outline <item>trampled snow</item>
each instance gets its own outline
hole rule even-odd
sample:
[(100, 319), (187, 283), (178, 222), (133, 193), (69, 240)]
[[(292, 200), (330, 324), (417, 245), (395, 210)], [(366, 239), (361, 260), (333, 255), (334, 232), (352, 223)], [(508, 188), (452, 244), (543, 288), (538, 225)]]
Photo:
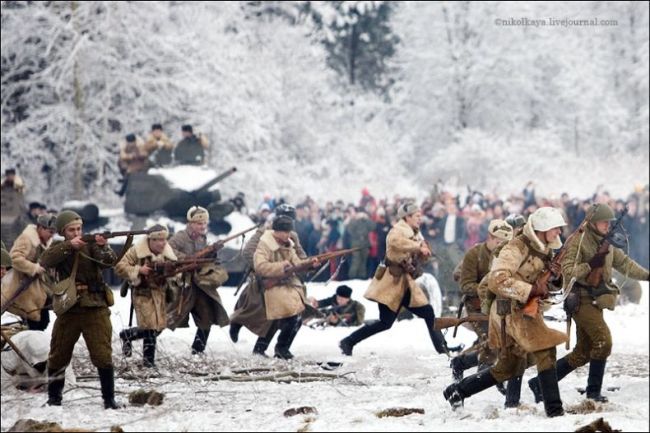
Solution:
[[(396, 322), (392, 328), (359, 344), (350, 358), (341, 355), (337, 346), (339, 340), (354, 330), (349, 328), (301, 329), (292, 348), (297, 359), (288, 362), (251, 356), (255, 336), (243, 328), (238, 344), (230, 341), (227, 328), (213, 327), (205, 357), (189, 355), (195, 328), (164, 331), (159, 338), (157, 361), (161, 377), (147, 378), (147, 372), (134, 367), (141, 362), (141, 343), (134, 344), (134, 356), (128, 360), (122, 357), (117, 334), (128, 322), (129, 301), (118, 297), (112, 310), (113, 336), (113, 356), (118, 376), (116, 387), (119, 398), (126, 402), (126, 393), (140, 388), (157, 390), (166, 394), (162, 406), (129, 407), (119, 411), (105, 411), (102, 407), (98, 380), (80, 378), (76, 388), (66, 388), (62, 409), (44, 406), (46, 395), (11, 392), (2, 394), (2, 431), (8, 429), (20, 418), (55, 421), (66, 427), (80, 427), (107, 431), (112, 425), (121, 425), (127, 431), (212, 431), (231, 430), (266, 431), (273, 430), (294, 431), (300, 428), (321, 431), (572, 431), (603, 416), (612, 427), (626, 431), (648, 431), (648, 284), (644, 283), (641, 304), (620, 306), (605, 315), (613, 335), (614, 345), (604, 380), (604, 392), (611, 402), (595, 406), (598, 413), (570, 414), (552, 420), (545, 417), (542, 403), (536, 405), (525, 382), (536, 373), (534, 367), (525, 373), (520, 409), (503, 409), (504, 397), (494, 388), (465, 400), (465, 408), (453, 412), (441, 392), (451, 381), (448, 358), (433, 351), (424, 322), (418, 319)], [(279, 383), (272, 381), (237, 382), (229, 380), (209, 380), (219, 373), (231, 375), (244, 368), (268, 368), (277, 371), (336, 374), (337, 378), (305, 383)], [(586, 386), (588, 368), (582, 367), (559, 383), (565, 410), (586, 401), (575, 388)], [(367, 309), (366, 319), (377, 319), (377, 305), (361, 298), (368, 281), (346, 281), (353, 290), (353, 298), (362, 301)], [(391, 407), (422, 408), (426, 413), (397, 418), (378, 418), (375, 413)], [(80, 340), (76, 349), (74, 365), (79, 366), (77, 374), (93, 374), (84, 345)], [(319, 298), (331, 295), (339, 282), (309, 286), (309, 295)], [(312, 405), (319, 413), (310, 415), (282, 416), (286, 409)], [(236, 300), (233, 288), (221, 288), (220, 292), (227, 310), (231, 312)], [(473, 342), (473, 333), (460, 327), (457, 339), (448, 338), (449, 344)], [(343, 361), (343, 366), (327, 372), (314, 364), (318, 361)], [(550, 327), (565, 330), (565, 322), (548, 321)], [(558, 358), (566, 353), (564, 346), (558, 346)], [(273, 342), (267, 353), (272, 354)], [(575, 330), (571, 340), (575, 345)]]

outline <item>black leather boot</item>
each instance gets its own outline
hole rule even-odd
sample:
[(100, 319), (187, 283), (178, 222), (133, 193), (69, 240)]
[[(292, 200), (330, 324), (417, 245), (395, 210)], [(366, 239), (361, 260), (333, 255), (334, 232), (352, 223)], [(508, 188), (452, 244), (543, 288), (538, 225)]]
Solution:
[(289, 350), (294, 339), (300, 329), (301, 323), (299, 316), (292, 316), (281, 321), (280, 326), (280, 333), (275, 348), (275, 357), (286, 360), (292, 359), (293, 355)]
[[(564, 357), (556, 362), (556, 367), (557, 381), (560, 381), (569, 374), (576, 369), (569, 364), (567, 357)], [(534, 377), (528, 381), (528, 385), (534, 395), (536, 404), (543, 401), (541, 386), (538, 377)]]
[(522, 377), (524, 376), (517, 376), (508, 380), (506, 389), (506, 393), (505, 408), (517, 408), (520, 404), (520, 400)]
[(371, 336), (388, 329), (393, 325), (388, 325), (378, 320), (377, 320), (369, 324), (367, 324), (355, 331), (350, 335), (339, 342), (339, 347), (344, 355), (351, 356), (353, 347), (361, 341), (370, 337)]
[(114, 398), (114, 371), (113, 366), (109, 368), (98, 368), (102, 395), (104, 401), (104, 405), (105, 409), (119, 409), (120, 407), (116, 402)]
[(253, 354), (268, 358), (268, 357), (265, 353), (270, 343), (270, 341), (265, 337), (258, 337), (258, 338), (253, 349)]
[(157, 338), (157, 332), (153, 330), (149, 330), (143, 341), (143, 363), (144, 367), (151, 368), (155, 368), (155, 358)]
[(464, 399), (469, 397), (495, 385), (498, 383), (491, 374), (489, 370), (484, 370), (467, 377), (458, 383), (454, 383), (446, 388), (443, 392), (444, 397), (450, 404), (454, 410), (462, 406)]
[(241, 330), (242, 326), (241, 324), (231, 323), (229, 329), (229, 335), (231, 339), (234, 343), (237, 343), (240, 330)]
[(603, 380), (606, 364), (606, 360), (601, 360), (591, 359), (589, 367), (588, 386), (587, 384), (586, 392), (587, 398), (599, 402), (608, 402), (608, 398), (601, 394)]
[(62, 396), (63, 390), (65, 383), (65, 370), (61, 371), (50, 369), (48, 367), (48, 398), (47, 405), (52, 406), (62, 406)]
[(560, 395), (556, 371), (555, 366), (538, 374), (539, 381), (542, 393), (546, 413), (548, 417), (564, 416), (564, 412)]
[(206, 329), (208, 330), (197, 329), (194, 341), (192, 345), (192, 354), (203, 353), (205, 349), (210, 332), (210, 328)]
[(450, 366), (452, 370), (452, 374), (454, 381), (458, 382), (463, 379), (464, 371), (470, 368), (477, 366), (479, 362), (478, 357), (478, 352), (471, 352), (469, 353), (461, 354), (451, 359)]
[(125, 357), (132, 357), (132, 342), (135, 340), (140, 339), (145, 337), (145, 333), (140, 328), (136, 327), (124, 329), (118, 333), (122, 343), (122, 352)]

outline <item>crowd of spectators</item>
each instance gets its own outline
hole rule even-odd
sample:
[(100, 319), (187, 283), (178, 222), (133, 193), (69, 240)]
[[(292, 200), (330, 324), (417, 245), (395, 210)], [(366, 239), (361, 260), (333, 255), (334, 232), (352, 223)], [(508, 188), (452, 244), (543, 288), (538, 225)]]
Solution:
[[(568, 224), (563, 234), (565, 238), (581, 223), (589, 206), (593, 203), (609, 203), (618, 213), (627, 207), (627, 213), (622, 220), (629, 237), (629, 255), (642, 266), (649, 267), (649, 233), (648, 229), (649, 199), (648, 186), (637, 185), (633, 192), (624, 198), (614, 198), (601, 186), (589, 198), (575, 198), (566, 193), (541, 197), (535, 190), (535, 186), (531, 181), (520, 192), (504, 196), (468, 189), (464, 194), (452, 193), (440, 183), (436, 184), (427, 198), (419, 203), (423, 213), (422, 234), (432, 247), (435, 255), (429, 269), (437, 278), (444, 293), (456, 290), (452, 275), (454, 268), (468, 249), (487, 238), (487, 226), (493, 218), (505, 218), (510, 215), (522, 215), (526, 218), (539, 207), (551, 206), (563, 209)], [(337, 280), (369, 278), (385, 254), (387, 232), (395, 222), (398, 207), (405, 202), (415, 202), (413, 198), (396, 195), (390, 199), (377, 199), (364, 187), (358, 203), (346, 203), (341, 200), (318, 203), (308, 196), (296, 204), (296, 230), (303, 247), (309, 256), (342, 248), (370, 247), (354, 255), (338, 269)], [(268, 219), (275, 207), (285, 201), (266, 194), (253, 216), (257, 221)], [(338, 266), (332, 262), (329, 275), (333, 274)]]

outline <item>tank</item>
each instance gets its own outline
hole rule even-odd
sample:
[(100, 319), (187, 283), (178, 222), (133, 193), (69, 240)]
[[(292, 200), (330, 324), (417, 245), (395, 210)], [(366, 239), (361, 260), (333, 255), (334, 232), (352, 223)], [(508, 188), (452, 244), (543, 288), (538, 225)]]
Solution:
[(198, 205), (206, 208), (210, 214), (210, 230), (216, 234), (228, 233), (232, 227), (223, 219), (234, 210), (234, 206), (229, 202), (224, 202), (218, 189), (213, 188), (217, 183), (236, 172), (236, 166), (218, 174), (206, 167), (183, 165), (169, 168), (161, 168), (151, 169), (147, 172), (132, 173), (129, 177), (124, 205), (125, 213), (141, 217), (145, 217), (156, 213), (181, 221), (185, 221), (187, 211), (191, 206)]

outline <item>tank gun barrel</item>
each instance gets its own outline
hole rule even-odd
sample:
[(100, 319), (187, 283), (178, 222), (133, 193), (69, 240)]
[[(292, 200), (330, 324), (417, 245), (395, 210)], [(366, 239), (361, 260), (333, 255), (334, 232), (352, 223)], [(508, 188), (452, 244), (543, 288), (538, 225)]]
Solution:
[(214, 185), (219, 182), (233, 174), (237, 171), (237, 167), (232, 167), (212, 179), (194, 191), (192, 193), (198, 193), (206, 191)]

